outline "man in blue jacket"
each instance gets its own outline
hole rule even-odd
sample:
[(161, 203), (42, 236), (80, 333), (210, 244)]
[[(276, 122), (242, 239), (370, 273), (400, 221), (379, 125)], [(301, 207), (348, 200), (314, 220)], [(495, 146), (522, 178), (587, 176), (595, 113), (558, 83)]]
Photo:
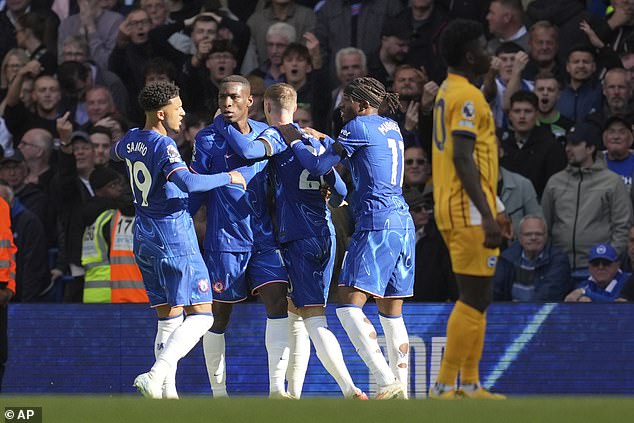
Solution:
[(507, 249), (503, 251), (499, 259), (493, 279), (494, 293), (494, 301), (552, 302), (562, 300), (572, 287), (570, 283), (570, 266), (566, 253), (549, 243), (546, 223), (543, 217), (536, 215), (527, 215), (520, 222), (518, 240)]

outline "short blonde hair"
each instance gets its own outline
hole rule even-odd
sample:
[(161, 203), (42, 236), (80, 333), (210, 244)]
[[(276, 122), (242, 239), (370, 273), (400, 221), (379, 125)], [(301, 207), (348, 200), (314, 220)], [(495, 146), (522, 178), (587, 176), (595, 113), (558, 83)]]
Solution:
[(297, 103), (297, 93), (291, 85), (284, 83), (279, 83), (271, 85), (267, 88), (264, 94), (264, 100), (270, 101), (275, 107), (292, 112), (295, 110)]

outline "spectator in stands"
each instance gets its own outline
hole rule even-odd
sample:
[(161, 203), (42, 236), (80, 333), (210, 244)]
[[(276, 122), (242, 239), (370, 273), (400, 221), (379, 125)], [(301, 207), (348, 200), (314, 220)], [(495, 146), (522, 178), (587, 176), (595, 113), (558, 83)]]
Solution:
[[(542, 215), (542, 211), (537, 199), (537, 194), (531, 181), (518, 173), (512, 172), (500, 166), (498, 185), (498, 195), (505, 207), (505, 211), (511, 220), (513, 225), (513, 239), (517, 238), (520, 230), (520, 223), (523, 218), (528, 215)], [(504, 153), (500, 145), (500, 157), (503, 157)]]
[(629, 0), (612, 0), (611, 3), (613, 10), (606, 16), (604, 21), (601, 26), (597, 27), (597, 32), (601, 34), (601, 38), (605, 43), (610, 45), (610, 49), (618, 54), (631, 51), (634, 47), (634, 4)]
[(253, 103), (251, 107), (249, 107), (249, 118), (257, 121), (266, 122), (266, 119), (263, 106), (263, 99), (264, 93), (266, 88), (265, 87), (263, 78), (256, 75), (250, 74), (245, 77), (249, 81), (251, 88), (251, 95), (253, 99)]
[(301, 127), (314, 127), (314, 124), (312, 110), (309, 105), (305, 104), (298, 104), (297, 108), (293, 115), (293, 122), (297, 124)]
[(408, 203), (416, 231), (416, 251), (414, 293), (412, 300), (416, 301), (439, 302), (455, 301), (458, 297), (458, 289), (452, 269), (448, 250), (433, 218), (433, 196), (430, 189), (425, 193), (415, 190), (409, 190), (404, 192), (404, 199)]
[(368, 72), (367, 67), (367, 59), (365, 53), (360, 49), (353, 47), (346, 47), (337, 51), (335, 58), (336, 74), (338, 86), (331, 92), (331, 105), (330, 107), (332, 119), (330, 118), (329, 133), (335, 136), (339, 134), (343, 124), (339, 108), (343, 97), (344, 88), (355, 79), (359, 77), (367, 76)]
[(354, 2), (328, 1), (322, 4), (317, 10), (317, 22), (315, 33), (320, 43), (324, 67), (329, 70), (331, 81), (335, 81), (336, 74), (334, 61), (336, 52), (346, 47), (355, 47), (361, 49), (368, 58), (376, 53), (381, 46), (382, 34), (378, 29), (382, 29), (386, 20), (399, 14), (403, 9), (402, 2), (390, 0), (367, 0), (362, 2)]
[(493, 54), (501, 44), (505, 42), (513, 42), (518, 45), (525, 51), (529, 51), (528, 41), (529, 37), (527, 29), (524, 25), (524, 21), (522, 5), (519, 0), (493, 0), (490, 4), (488, 13), (486, 17), (488, 24), (488, 28), (493, 37), (488, 43), (488, 49)]
[(564, 168), (566, 164), (566, 156), (561, 144), (557, 142), (547, 127), (536, 126), (538, 102), (537, 97), (534, 93), (525, 91), (517, 91), (511, 98), (511, 106), (509, 114), (509, 120), (512, 126), (513, 130), (498, 130), (498, 134), (504, 153), (499, 163), (506, 169), (519, 174), (529, 179), (535, 188), (538, 198), (540, 198), (549, 177)]
[(6, 102), (4, 101), (8, 90), (9, 85), (13, 80), (19, 71), (28, 61), (28, 56), (24, 50), (19, 48), (16, 48), (9, 50), (2, 60), (0, 72), (0, 116), (2, 116)]
[(193, 147), (196, 134), (203, 128), (207, 126), (211, 123), (211, 115), (200, 113), (187, 113), (183, 121), (183, 127), (184, 129), (175, 140), (182, 158), (189, 166), (193, 155)]
[(619, 115), (631, 121), (634, 117), (634, 111), (631, 104), (632, 94), (632, 87), (629, 80), (628, 72), (622, 68), (613, 68), (606, 72), (605, 76), (602, 83), (602, 92), (603, 96), (602, 107), (597, 108), (587, 116), (587, 120), (591, 121), (597, 124), (600, 128), (604, 128), (608, 119), (615, 115)]
[(87, 123), (89, 119), (87, 114), (85, 97), (86, 93), (92, 86), (92, 79), (90, 73), (90, 68), (84, 64), (76, 61), (62, 62), (59, 67), (58, 79), (62, 97), (60, 105), (61, 109), (71, 112), (71, 120), (79, 125), (83, 125)]
[(99, 86), (95, 86), (90, 88), (86, 93), (85, 97), (86, 103), (86, 109), (88, 120), (82, 129), (87, 130), (97, 125), (102, 126), (112, 126), (112, 122), (108, 125), (105, 121), (106, 119), (118, 116), (117, 110), (113, 98), (107, 88)]
[(409, 50), (409, 43), (412, 35), (411, 31), (408, 27), (397, 21), (390, 19), (384, 23), (381, 34), (381, 43), (379, 49), (368, 57), (368, 75), (383, 83), (387, 89), (391, 89), (397, 67), (404, 63)]
[(288, 45), (297, 41), (297, 35), (293, 26), (282, 22), (278, 22), (270, 26), (266, 34), (266, 42), (267, 60), (255, 70), (251, 72), (262, 77), (266, 87), (279, 82), (284, 82), (283, 74), (280, 68), (282, 61), (282, 56)]
[(484, 79), (482, 90), (491, 107), (497, 128), (507, 129), (509, 126), (507, 115), (510, 109), (510, 97), (519, 90), (532, 91), (533, 87), (533, 83), (521, 78), (522, 72), (528, 61), (528, 55), (523, 51), (519, 45), (510, 42), (501, 44), (496, 51), (496, 55), (492, 62), (492, 66)]
[(557, 57), (559, 44), (558, 41), (559, 34), (557, 26), (548, 21), (543, 20), (534, 23), (530, 28), (528, 44), (529, 60), (523, 72), (522, 77), (533, 82), (539, 73), (545, 73), (552, 74), (557, 80), (563, 80), (563, 70), (560, 65)]
[(409, 48), (405, 63), (424, 70), (429, 80), (440, 84), (446, 77), (446, 66), (439, 53), (439, 38), (440, 34), (449, 21), (449, 17), (444, 8), (432, 0), (411, 0), (408, 8), (401, 13), (393, 20), (410, 31), (412, 35), (409, 41)]
[(80, 35), (74, 35), (62, 41), (61, 63), (68, 61), (76, 61), (84, 64), (88, 66), (90, 70), (91, 86), (101, 86), (106, 88), (110, 92), (117, 109), (120, 113), (125, 114), (128, 102), (128, 95), (126, 87), (118, 76), (114, 73), (105, 68), (99, 67), (90, 59), (89, 48), (86, 39)]
[(556, 107), (558, 101), (560, 96), (560, 82), (550, 73), (540, 73), (535, 76), (534, 85), (534, 92), (538, 98), (538, 117), (537, 121), (539, 126), (548, 127), (555, 138), (559, 139), (565, 136), (566, 134), (574, 124), (574, 121), (562, 115)]
[(622, 178), (626, 188), (630, 191), (632, 184), (632, 176), (634, 172), (634, 154), (630, 151), (634, 138), (632, 131), (632, 125), (630, 121), (624, 117), (618, 115), (614, 115), (606, 121), (603, 133), (603, 145), (607, 150), (603, 152), (608, 169), (616, 173)]
[(56, 121), (60, 137), (60, 150), (58, 156), (58, 163), (57, 172), (54, 183), (55, 197), (58, 202), (58, 217), (61, 230), (60, 243), (60, 256), (56, 269), (63, 271), (68, 267), (73, 280), (65, 283), (64, 302), (81, 302), (84, 282), (84, 270), (81, 264), (81, 254), (82, 236), (84, 228), (81, 213), (84, 203), (95, 194), (89, 182), (89, 177), (95, 167), (95, 155), (94, 148), (87, 133), (83, 132), (72, 132), (72, 123), (67, 119), (70, 114), (66, 113)]
[(542, 216), (529, 214), (522, 218), (519, 227), (519, 237), (511, 246), (502, 252), (498, 261), (493, 279), (493, 301), (548, 302), (555, 302), (562, 301), (564, 297), (571, 289), (570, 278), (570, 267), (567, 255), (549, 241), (546, 222)]
[(16, 267), (15, 276), (16, 293), (11, 302), (36, 302), (41, 300), (39, 296), (50, 285), (50, 279), (48, 267), (47, 240), (46, 233), (41, 220), (23, 205), (18, 197), (15, 197), (12, 188), (4, 183), (0, 183), (0, 194), (11, 207), (11, 226), (14, 236), (15, 244), (18, 249), (15, 258)]
[[(26, 182), (39, 185), (47, 188), (53, 175), (53, 171), (50, 166), (51, 155), (53, 146), (53, 137), (51, 133), (43, 129), (35, 128), (26, 132), (19, 143), (18, 147), (22, 153), (28, 170), (27, 175)], [(48, 189), (44, 190), (48, 193)]]
[(57, 15), (50, 10), (50, 4), (48, 5), (44, 2), (35, 2), (39, 4), (35, 4), (30, 0), (10, 0), (3, 3), (4, 7), (0, 14), (0, 57), (4, 57), (9, 50), (18, 46), (17, 39), (16, 22), (24, 15), (31, 12), (36, 12), (45, 17), (44, 23), (37, 31), (43, 31), (42, 40), (47, 50), (54, 54), (56, 50), (57, 34), (57, 29), (59, 22)]
[[(169, 16), (167, 4), (167, 0), (141, 0), (139, 6), (147, 12), (152, 22), (152, 28), (155, 28), (159, 26), (174, 23), (174, 22)], [(185, 54), (189, 54), (192, 48), (192, 42), (190, 37), (182, 30), (172, 33), (167, 40), (175, 49)]]
[(580, 282), (575, 289), (568, 294), (565, 299), (566, 302), (614, 302), (620, 295), (621, 291), (632, 274), (621, 271), (617, 252), (610, 244), (600, 243), (592, 247), (588, 253), (589, 275), (587, 279)]
[(412, 189), (416, 190), (422, 193), (425, 189), (428, 182), (431, 176), (431, 167), (428, 155), (422, 147), (418, 146), (410, 146), (404, 150), (404, 167), (403, 190), (406, 191)]
[(251, 40), (252, 48), (255, 52), (257, 60), (255, 67), (262, 66), (270, 57), (268, 52), (267, 39), (268, 29), (274, 24), (278, 22), (283, 22), (290, 25), (294, 28), (298, 38), (302, 37), (306, 32), (314, 32), (316, 21), (316, 16), (312, 9), (300, 4), (293, 0), (270, 0), (259, 2), (255, 12), (251, 15), (247, 21), (251, 34)]
[(234, 46), (229, 42), (225, 40), (217, 40), (214, 44), (205, 62), (205, 66), (207, 70), (207, 76), (202, 87), (205, 87), (207, 103), (205, 109), (214, 114), (217, 108), (217, 102), (218, 88), (221, 80), (230, 75), (234, 74), (237, 66), (236, 56), (237, 52)]
[(95, 158), (94, 160), (95, 166), (107, 166), (110, 161), (110, 149), (112, 145), (112, 133), (108, 128), (100, 126), (94, 126), (89, 130), (90, 141), (93, 146), (95, 154)]
[[(25, 207), (39, 219), (43, 225), (46, 221), (46, 212), (48, 204), (48, 198), (39, 185), (25, 182), (28, 171), (24, 157), (20, 149), (15, 149), (12, 155), (6, 155), (0, 162), (0, 179), (4, 180), (11, 189), (14, 195), (19, 199), (22, 206)], [(24, 137), (30, 138), (32, 135), (27, 132)], [(25, 138), (21, 143), (28, 142)], [(38, 131), (36, 129), (30, 131)]]
[(596, 160), (597, 148), (600, 139), (600, 131), (594, 124), (582, 122), (574, 126), (566, 137), (566, 152), (568, 159), (568, 167), (549, 178), (541, 200), (541, 204), (549, 229), (552, 242), (568, 254), (571, 265), (573, 279), (577, 282), (588, 277), (588, 250), (598, 243), (609, 243), (618, 251), (622, 251), (626, 248), (628, 230), (632, 222), (632, 205), (628, 198), (628, 194), (621, 178), (606, 167), (604, 160)]
[(46, 26), (46, 17), (36, 12), (29, 12), (19, 17), (16, 23), (16, 34), (17, 46), (27, 51), (29, 55), (29, 60), (36, 60), (42, 65), (42, 73), (49, 75), (54, 75), (57, 70), (57, 63), (56, 56), (48, 50), (44, 43), (44, 39)]
[[(403, 137), (405, 148), (415, 145), (422, 145), (419, 128), (421, 109), (421, 100), (423, 92), (423, 85), (428, 82), (425, 75), (421, 70), (406, 64), (398, 66), (394, 74), (393, 91), (399, 94), (400, 107), (396, 114), (390, 117), (398, 123)], [(425, 105), (429, 108), (433, 107), (433, 97), (428, 105)]]
[(158, 53), (151, 48), (149, 41), (149, 34), (151, 26), (151, 21), (147, 13), (142, 9), (133, 9), (119, 25), (114, 48), (108, 60), (108, 68), (120, 77), (126, 87), (129, 96), (128, 113), (127, 118), (134, 123), (140, 123), (144, 121), (144, 116), (136, 100), (139, 92), (145, 83), (144, 69), (147, 62)]
[(561, 92), (559, 100), (557, 104), (557, 109), (566, 117), (576, 122), (583, 121), (591, 111), (599, 109), (601, 102), (601, 87), (595, 75), (596, 67), (596, 60), (594, 48), (584, 45), (577, 45), (570, 50), (567, 57), (566, 68), (567, 75), (569, 79), (565, 87)]
[(311, 55), (307, 47), (298, 43), (291, 43), (283, 53), (281, 69), (283, 73), (286, 83), (290, 84), (297, 92), (297, 103), (309, 106), (314, 110), (320, 107), (316, 104), (320, 98), (323, 98), (320, 91), (322, 87), (314, 76), (317, 72), (313, 67)]
[[(7, 102), (4, 116), (7, 127), (14, 137), (14, 143), (20, 140), (26, 131), (33, 128), (42, 128), (57, 136), (57, 130), (55, 126), (55, 119), (59, 116), (58, 109), (61, 99), (59, 83), (56, 78), (48, 75), (40, 75), (41, 65), (36, 61), (30, 61), (20, 70), (11, 84), (6, 98)], [(34, 102), (32, 111), (26, 107), (20, 96), (23, 82), (30, 77), (36, 78), (33, 87), (32, 98)]]
[(115, 47), (116, 41), (119, 35), (118, 30), (125, 18), (120, 14), (109, 10), (105, 10), (99, 5), (97, 0), (77, 0), (79, 7), (79, 13), (69, 16), (60, 23), (58, 31), (58, 52), (61, 56), (63, 49), (63, 42), (69, 37), (75, 35), (81, 35), (87, 39), (90, 50), (90, 57), (98, 67), (105, 69), (109, 68), (108, 63), (109, 57)]
[(629, 52), (621, 55), (621, 61), (622, 67), (626, 70), (630, 87), (634, 87), (634, 52)]

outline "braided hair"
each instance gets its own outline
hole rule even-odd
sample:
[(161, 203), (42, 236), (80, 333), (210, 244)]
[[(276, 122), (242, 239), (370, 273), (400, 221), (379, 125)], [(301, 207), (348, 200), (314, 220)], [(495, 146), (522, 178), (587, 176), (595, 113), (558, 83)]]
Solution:
[(399, 97), (397, 93), (387, 92), (383, 84), (374, 78), (368, 77), (361, 77), (355, 79), (345, 87), (344, 94), (349, 96), (354, 100), (359, 102), (363, 101), (367, 101), (371, 107), (378, 109), (381, 115), (390, 115), (396, 113), (400, 106), (399, 101)]

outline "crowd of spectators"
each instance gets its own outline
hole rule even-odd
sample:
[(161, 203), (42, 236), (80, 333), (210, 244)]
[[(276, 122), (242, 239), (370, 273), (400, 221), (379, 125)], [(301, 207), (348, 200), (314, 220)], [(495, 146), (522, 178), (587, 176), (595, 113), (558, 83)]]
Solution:
[[(251, 119), (264, 120), (262, 101), (265, 88), (276, 82), (287, 82), (297, 90), (299, 106), (294, 121), (335, 136), (343, 126), (338, 109), (345, 86), (355, 78), (371, 75), (400, 96), (400, 109), (391, 117), (399, 124), (404, 140), (404, 194), (417, 229), (415, 301), (453, 301), (457, 293), (448, 253), (434, 222), (431, 165), (434, 99), (447, 73), (439, 51), (439, 35), (450, 20), (460, 18), (478, 19), (487, 30), (492, 61), (489, 73), (478, 83), (491, 106), (500, 149), (500, 177), (497, 191), (515, 228), (502, 253), (494, 280), (494, 298), (499, 301), (557, 301), (634, 300), (634, 280), (629, 280), (634, 249), (632, 176), (634, 172), (633, 136), (634, 102), (634, 2), (627, 0), (479, 0), (469, 1), (423, 0), (0, 0), (0, 193), (11, 206), (12, 228), (18, 249), (15, 301), (82, 301), (85, 269), (82, 265), (82, 236), (96, 215), (84, 211), (96, 201), (93, 172), (106, 166), (129, 179), (127, 168), (110, 160), (109, 149), (128, 129), (142, 125), (144, 117), (136, 99), (141, 88), (150, 81), (169, 80), (179, 84), (186, 115), (183, 131), (173, 136), (185, 161), (190, 161), (195, 133), (210, 123), (216, 111), (219, 80), (231, 74), (244, 74), (252, 85)], [(354, 223), (345, 209), (334, 212), (339, 248), (344, 248)], [(610, 287), (610, 295), (585, 295), (596, 291), (590, 283)]]

